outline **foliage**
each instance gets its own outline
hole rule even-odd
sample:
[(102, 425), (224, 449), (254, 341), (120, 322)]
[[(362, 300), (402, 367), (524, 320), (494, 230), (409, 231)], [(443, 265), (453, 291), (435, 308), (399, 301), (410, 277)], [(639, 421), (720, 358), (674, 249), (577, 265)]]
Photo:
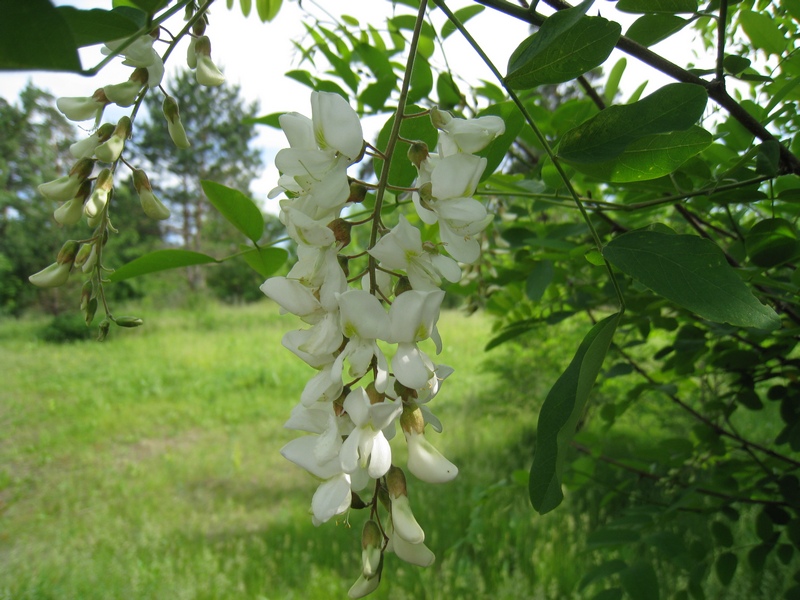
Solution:
[[(584, 330), (583, 343), (575, 344), (573, 358), (541, 405), (533, 397), (525, 407), (539, 412), (538, 430), (533, 443), (529, 488), (534, 508), (542, 514), (556, 509), (563, 495), (584, 503), (594, 520), (585, 548), (606, 553), (576, 587), (606, 598), (704, 597), (743, 582), (758, 582), (770, 564), (792, 571), (778, 586), (786, 599), (798, 596), (800, 535), (800, 369), (797, 346), (800, 317), (797, 228), (800, 166), (797, 104), (800, 57), (795, 47), (800, 11), (796, 0), (710, 0), (618, 0), (615, 8), (638, 16), (626, 33), (615, 20), (593, 14), (592, 0), (573, 7), (560, 0), (543, 0), (528, 8), (501, 0), (482, 0), (484, 7), (536, 29), (508, 59), (504, 76), (467, 32), (487, 10), (473, 4), (453, 13), (444, 0), (435, 0), (430, 20), (412, 15), (419, 2), (401, 2), (383, 24), (363, 23), (348, 14), (334, 21), (309, 14), (306, 39), (297, 43), (302, 61), (286, 74), (317, 92), (333, 92), (351, 100), (363, 115), (384, 115), (387, 123), (378, 137), (372, 171), (381, 179), (363, 201), (364, 212), (392, 224), (407, 201), (402, 189), (414, 185), (415, 170), (391, 153), (400, 140), (423, 140), (432, 148), (438, 132), (418, 115), (434, 103), (458, 116), (503, 115), (507, 131), (480, 152), (498, 171), (486, 174), (478, 193), (498, 216), (482, 240), (483, 256), (452, 289), (497, 317), (488, 349), (574, 322)], [(606, 64), (613, 46), (661, 71), (675, 81), (647, 94), (643, 85), (625, 99), (617, 93), (627, 65), (622, 60), (610, 68), (604, 84), (583, 75)], [(464, 35), (497, 76), (497, 82), (475, 82), (434, 61), (437, 44), (450, 35)], [(708, 50), (695, 65), (677, 65), (647, 48), (687, 27), (695, 28)], [(123, 15), (143, 33), (189, 4), (191, 27), (206, 19), (195, 3), (135, 1)], [(231, 189), (216, 206), (261, 260), (260, 237), (245, 214), (253, 208)], [(0, 66), (75, 69), (72, 63), (38, 47), (24, 57), (2, 46)], [(76, 16), (43, 8), (40, 17), (59, 44), (83, 43)], [(607, 442), (623, 435), (636, 414), (649, 435), (625, 448)], [(600, 495), (595, 477), (610, 473), (619, 482)], [(556, 83), (568, 90), (555, 108), (546, 88)], [(674, 430), (653, 416), (656, 405), (682, 426)], [(375, 246), (374, 236), (353, 241), (354, 256)], [(174, 266), (157, 257), (135, 274)], [(436, 225), (423, 227), (424, 240), (434, 239)], [(101, 11), (92, 17), (111, 22), (113, 11)], [(392, 189), (394, 202), (380, 203), (385, 191)], [(409, 48), (417, 48), (416, 57), (403, 61)], [(256, 120), (275, 125), (276, 114)], [(394, 123), (405, 112), (417, 118)]]

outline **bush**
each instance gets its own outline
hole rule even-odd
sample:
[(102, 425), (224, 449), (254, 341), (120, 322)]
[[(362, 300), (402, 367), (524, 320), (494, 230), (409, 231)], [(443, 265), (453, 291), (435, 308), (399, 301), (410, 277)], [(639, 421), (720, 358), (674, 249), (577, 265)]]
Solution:
[(54, 343), (65, 343), (92, 339), (92, 330), (86, 326), (84, 320), (80, 314), (70, 313), (58, 314), (46, 325), (39, 331), (37, 337), (45, 342)]

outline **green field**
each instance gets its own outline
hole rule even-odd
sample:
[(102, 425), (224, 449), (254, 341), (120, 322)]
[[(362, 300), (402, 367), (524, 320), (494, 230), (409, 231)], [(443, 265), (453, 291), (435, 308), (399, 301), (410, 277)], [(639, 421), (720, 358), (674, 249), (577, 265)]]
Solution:
[[(296, 434), (281, 428), (312, 370), (280, 346), (280, 338), (294, 323), (266, 302), (239, 308), (202, 304), (190, 310), (142, 313), (147, 325), (137, 330), (114, 330), (108, 342), (45, 343), (38, 336), (46, 320), (0, 321), (0, 362), (3, 372), (0, 404), (0, 599), (342, 599), (359, 572), (361, 514), (354, 510), (347, 520), (314, 528), (307, 510), (316, 484), (308, 474), (282, 458), (278, 449)], [(445, 424), (444, 434), (428, 433), (432, 440), (461, 470), (456, 481), (438, 486), (409, 480), (411, 503), (438, 561), (427, 570), (409, 566), (389, 554), (377, 598), (580, 598), (576, 584), (598, 558), (586, 551), (584, 539), (601, 517), (569, 501), (560, 509), (540, 518), (528, 507), (526, 479), (538, 406), (576, 346), (574, 334), (531, 340), (522, 356), (517, 347), (502, 347), (487, 354), (482, 351), (491, 325), (488, 317), (448, 312), (439, 323), (445, 346), (440, 361), (457, 368), (431, 406)], [(403, 442), (400, 435), (394, 446), (402, 465)], [(638, 432), (644, 434), (652, 416), (643, 416)]]

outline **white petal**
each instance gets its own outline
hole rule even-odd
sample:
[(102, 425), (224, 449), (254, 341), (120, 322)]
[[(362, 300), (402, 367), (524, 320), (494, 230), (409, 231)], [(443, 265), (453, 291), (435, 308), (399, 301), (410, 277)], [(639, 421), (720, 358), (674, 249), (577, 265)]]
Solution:
[(433, 197), (439, 200), (443, 199), (467, 197), (473, 194), (486, 165), (486, 159), (470, 154), (458, 154), (442, 158), (431, 173), (432, 192)]
[(315, 450), (318, 440), (317, 436), (311, 435), (295, 439), (286, 444), (280, 451), (285, 458), (306, 470), (313, 475), (321, 479), (329, 479), (342, 473), (341, 466), (337, 456), (320, 464), (315, 455)]
[(408, 446), (408, 470), (422, 481), (429, 483), (441, 483), (449, 481), (456, 477), (458, 473), (458, 468), (448, 460), (434, 447), (429, 443), (423, 434), (404, 432)]
[(422, 387), (426, 384), (431, 375), (431, 371), (428, 367), (428, 363), (423, 358), (424, 354), (418, 349), (414, 343), (400, 343), (396, 353), (391, 362), (393, 372), (397, 380), (407, 387), (414, 389)]
[(389, 319), (388, 315), (378, 299), (367, 291), (352, 289), (338, 296), (342, 331), (345, 336), (349, 338), (357, 337), (365, 339), (377, 339), (385, 335), (389, 328)]
[(334, 516), (346, 512), (350, 506), (351, 502), (351, 491), (349, 478), (343, 473), (323, 483), (318, 487), (312, 499), (312, 510), (314, 517), (314, 524), (318, 525), (327, 521)]
[(423, 543), (412, 544), (405, 540), (394, 532), (391, 537), (391, 548), (400, 559), (411, 564), (422, 567), (427, 567), (434, 563), (436, 557), (431, 550)]
[(394, 528), (394, 533), (408, 542), (414, 544), (423, 543), (425, 536), (424, 532), (416, 520), (410, 507), (409, 501), (407, 496), (402, 495), (400, 496), (391, 498), (391, 505), (392, 521)]
[(279, 123), (291, 147), (297, 149), (316, 150), (312, 120), (307, 117), (296, 112), (284, 113), (279, 118)]
[(373, 444), (370, 456), (370, 460), (368, 469), (368, 473), (371, 478), (377, 479), (385, 475), (391, 466), (391, 461), (392, 457), (389, 443), (381, 431), (378, 431), (373, 440)]
[(320, 148), (333, 148), (351, 161), (360, 156), (363, 146), (363, 132), (358, 116), (346, 100), (337, 94), (326, 92), (312, 92), (311, 99), (314, 130), (316, 140)]
[(321, 308), (319, 301), (315, 298), (312, 291), (297, 281), (283, 277), (273, 277), (265, 281), (260, 287), (262, 292), (277, 303), (285, 310), (299, 316), (307, 316), (319, 311)]

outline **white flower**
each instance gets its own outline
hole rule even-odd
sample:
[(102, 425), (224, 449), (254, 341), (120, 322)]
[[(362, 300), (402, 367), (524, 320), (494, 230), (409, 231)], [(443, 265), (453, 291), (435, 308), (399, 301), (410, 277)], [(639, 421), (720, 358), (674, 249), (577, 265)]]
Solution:
[(436, 557), (431, 550), (422, 542), (414, 544), (406, 540), (400, 535), (396, 531), (392, 525), (389, 535), (389, 540), (386, 549), (387, 552), (393, 552), (402, 560), (411, 564), (422, 567), (427, 567), (434, 563)]
[(147, 85), (151, 88), (158, 86), (162, 81), (164, 73), (164, 67), (163, 60), (153, 47), (156, 38), (146, 34), (136, 39), (120, 52), (120, 48), (126, 43), (128, 39), (121, 39), (107, 42), (100, 52), (106, 55), (120, 53), (124, 58), (123, 64), (139, 68), (145, 68), (148, 73)]
[(353, 289), (338, 295), (340, 320), (342, 333), (349, 340), (335, 361), (332, 375), (340, 379), (343, 368), (343, 364), (346, 359), (350, 362), (349, 376), (356, 378), (363, 376), (370, 366), (374, 356), (376, 360), (378, 373), (375, 384), (379, 392), (385, 391), (388, 380), (388, 365), (386, 359), (375, 340), (385, 336), (390, 326), (389, 317), (378, 299), (366, 291)]
[(66, 283), (69, 277), (70, 271), (72, 267), (72, 262), (61, 264), (57, 262), (50, 265), (44, 269), (30, 276), (29, 281), (38, 287), (45, 288), (58, 287)]
[(369, 476), (375, 479), (384, 476), (391, 466), (391, 448), (382, 430), (388, 427), (402, 413), (402, 402), (386, 400), (372, 405), (366, 391), (359, 386), (348, 394), (343, 406), (355, 426), (343, 444), (340, 453), (341, 465), (344, 472), (351, 473), (360, 467), (366, 468)]
[(225, 83), (225, 77), (209, 56), (203, 55), (197, 55), (196, 79), (199, 84), (208, 87), (217, 87)]
[(505, 129), (504, 121), (499, 116), (486, 116), (473, 119), (454, 118), (446, 111), (441, 111), (435, 107), (431, 109), (431, 119), (435, 127), (442, 130), (438, 143), (441, 156), (448, 156), (459, 152), (468, 153), (478, 152), (484, 148), (493, 140), (504, 133)]
[(74, 121), (83, 121), (91, 119), (99, 119), (105, 106), (108, 102), (100, 89), (100, 95), (96, 92), (94, 96), (90, 97), (61, 97), (57, 99), (56, 104), (58, 110), (62, 112), (67, 119)]
[(61, 225), (69, 226), (77, 224), (80, 220), (83, 214), (83, 199), (74, 198), (64, 203), (54, 211), (54, 219)]
[(126, 82), (104, 86), (103, 90), (109, 101), (121, 107), (128, 107), (133, 105), (143, 86), (143, 83), (133, 80), (128, 80)]
[(317, 441), (315, 436), (305, 436), (291, 441), (281, 449), (281, 454), (290, 461), (305, 469), (323, 481), (317, 489), (312, 499), (313, 522), (316, 526), (327, 521), (335, 515), (344, 513), (350, 507), (351, 499), (350, 477), (342, 471), (338, 456), (320, 462), (315, 454), (315, 450)]
[(425, 437), (423, 432), (407, 431), (403, 428), (408, 446), (408, 460), (407, 464), (409, 471), (421, 480), (430, 483), (442, 483), (454, 479), (458, 473), (458, 468), (441, 454)]
[(70, 147), (70, 152), (76, 159), (87, 158), (91, 158), (94, 154), (95, 150), (97, 146), (109, 139), (114, 132), (115, 126), (110, 123), (105, 123), (98, 128), (92, 135), (84, 139), (74, 143)]
[(421, 240), (421, 235), (418, 229), (414, 227), (401, 215), (398, 225), (394, 227), (390, 233), (381, 238), (378, 243), (368, 252), (380, 261), (382, 267), (390, 269), (400, 269), (406, 272), (412, 287), (418, 290), (434, 290), (439, 288), (443, 277), (449, 281), (456, 282), (461, 279), (461, 270), (457, 263), (452, 259), (425, 248)]

